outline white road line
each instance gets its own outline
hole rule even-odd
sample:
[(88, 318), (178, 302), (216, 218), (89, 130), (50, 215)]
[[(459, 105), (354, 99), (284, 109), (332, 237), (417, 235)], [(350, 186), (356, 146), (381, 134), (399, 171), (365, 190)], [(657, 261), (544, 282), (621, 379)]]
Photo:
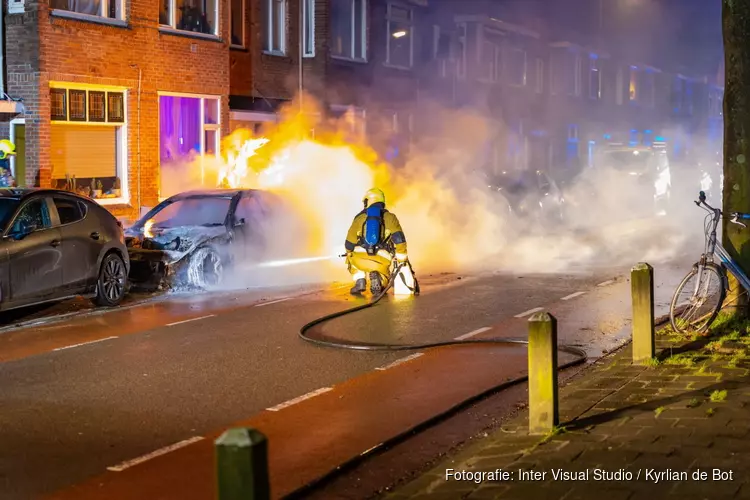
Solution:
[(456, 337), (455, 340), (464, 340), (484, 332), (488, 331), (492, 329), (491, 327), (484, 327), (477, 329), (466, 334)]
[(267, 408), (267, 411), (272, 411), (274, 412), (293, 405), (321, 394), (331, 391), (334, 388), (330, 387), (326, 387), (311, 392), (293, 399), (287, 401), (273, 407)]
[(386, 370), (420, 357), (423, 356), (423, 353), (418, 353), (399, 359), (387, 365), (379, 367), (375, 369), (379, 371), (384, 371)]
[(212, 314), (204, 316), (171, 323), (170, 323), (165, 326), (174, 326), (186, 323), (200, 320), (210, 318), (216, 316), (213, 314)]
[(289, 298), (284, 298), (262, 303), (255, 304), (255, 307), (260, 307), (278, 303), (286, 301), (291, 300), (292, 297), (287, 297)]
[(154, 458), (168, 453), (205, 439), (203, 437), (197, 436), (154, 451), (148, 454), (122, 463), (115, 466), (107, 467), (107, 470), (115, 472), (119, 472)]
[(77, 347), (85, 345), (92, 344), (105, 341), (107, 340), (119, 338), (116, 336), (112, 336), (105, 338), (96, 340), (77, 344), (72, 345), (53, 349), (54, 351), (58, 351)]
[(566, 296), (561, 299), (561, 300), (566, 301), (571, 299), (585, 294), (587, 292), (581, 292), (576, 292)]
[(602, 287), (615, 283), (616, 280), (612, 279), (613, 280), (608, 280), (604, 282), (598, 284), (597, 287)]
[(541, 307), (537, 307), (524, 312), (514, 316), (516, 318), (522, 318), (524, 317), (543, 310), (543, 308)]

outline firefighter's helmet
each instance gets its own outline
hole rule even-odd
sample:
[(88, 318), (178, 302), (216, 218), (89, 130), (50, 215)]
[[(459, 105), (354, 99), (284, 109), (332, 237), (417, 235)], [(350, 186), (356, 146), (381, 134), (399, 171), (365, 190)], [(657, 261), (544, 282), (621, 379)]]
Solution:
[(365, 193), (363, 200), (365, 207), (370, 206), (376, 203), (385, 203), (385, 196), (382, 190), (376, 188), (372, 188)]
[(15, 147), (14, 143), (7, 139), (2, 139), (4, 140), (0, 140), (0, 160), (6, 159), (8, 155), (16, 155)]

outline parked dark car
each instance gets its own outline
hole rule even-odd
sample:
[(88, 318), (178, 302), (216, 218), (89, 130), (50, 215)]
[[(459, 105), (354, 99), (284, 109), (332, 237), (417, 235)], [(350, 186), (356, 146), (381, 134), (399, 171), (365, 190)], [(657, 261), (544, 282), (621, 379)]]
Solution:
[(157, 205), (126, 231), (126, 241), (132, 264), (131, 281), (143, 287), (189, 288), (204, 289), (222, 285), (236, 264), (257, 262), (269, 253), (270, 248), (281, 252), (275, 258), (292, 257), (296, 242), (306, 242), (306, 235), (301, 233), (302, 227), (291, 208), (276, 195), (260, 190), (217, 189), (186, 192), (175, 195)]
[(0, 243), (0, 311), (70, 298), (79, 294), (93, 299), (94, 303), (101, 306), (117, 306), (127, 293), (127, 277), (129, 270), (129, 261), (122, 227), (115, 217), (93, 200), (64, 191), (54, 190), (2, 188), (0, 192), (0, 228), (2, 232)]
[(562, 192), (555, 181), (543, 171), (529, 171), (525, 170), (517, 172), (503, 172), (502, 174), (493, 176), (490, 180), (491, 187), (504, 196), (510, 206), (510, 210), (515, 214), (521, 217), (527, 217), (544, 224), (552, 224), (561, 222), (564, 218), (565, 202)]

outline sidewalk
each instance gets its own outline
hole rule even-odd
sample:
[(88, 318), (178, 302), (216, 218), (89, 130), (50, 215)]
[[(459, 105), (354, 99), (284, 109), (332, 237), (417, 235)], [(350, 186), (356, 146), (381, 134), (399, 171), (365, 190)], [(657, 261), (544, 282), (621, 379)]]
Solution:
[[(560, 390), (560, 429), (547, 436), (528, 436), (527, 415), (523, 415), (486, 437), (478, 439), (450, 459), (384, 497), (389, 500), (410, 499), (516, 499), (553, 500), (602, 499), (612, 500), (674, 496), (684, 499), (750, 498), (750, 369), (750, 324), (720, 323), (718, 319), (710, 338), (688, 339), (662, 331), (657, 334), (657, 362), (647, 367), (632, 366), (630, 345), (593, 366)], [(569, 477), (560, 478), (558, 471)]]

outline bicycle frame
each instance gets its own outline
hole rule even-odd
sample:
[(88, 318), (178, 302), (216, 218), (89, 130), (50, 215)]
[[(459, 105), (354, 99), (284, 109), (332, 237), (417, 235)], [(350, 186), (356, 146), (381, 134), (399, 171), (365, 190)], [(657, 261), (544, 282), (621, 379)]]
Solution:
[(717, 227), (722, 215), (720, 210), (712, 208), (703, 201), (703, 204), (707, 206), (713, 213), (713, 217), (711, 223), (711, 230), (706, 247), (706, 252), (702, 255), (701, 260), (698, 265), (699, 272), (694, 293), (698, 293), (703, 269), (706, 263), (713, 262), (713, 256), (717, 255), (722, 263), (737, 279), (745, 290), (750, 291), (750, 279), (739, 267), (718, 240), (717, 235)]

